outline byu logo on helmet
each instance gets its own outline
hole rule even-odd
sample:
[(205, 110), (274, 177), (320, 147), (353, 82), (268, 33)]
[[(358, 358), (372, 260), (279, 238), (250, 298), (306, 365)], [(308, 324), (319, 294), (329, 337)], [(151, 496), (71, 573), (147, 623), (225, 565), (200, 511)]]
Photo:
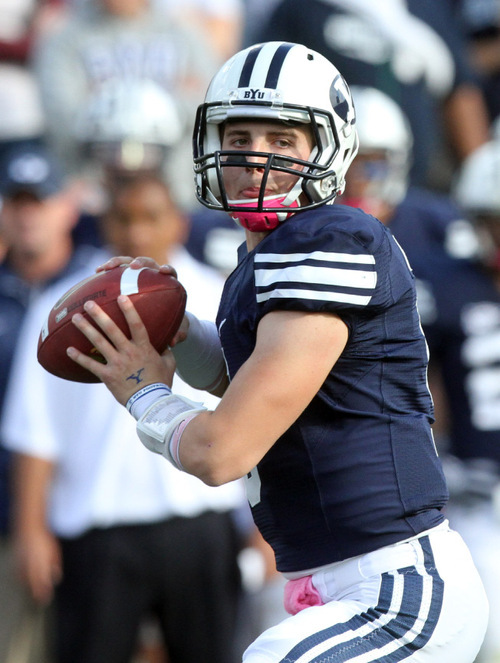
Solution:
[(248, 88), (250, 89), (243, 90), (242, 93), (242, 97), (245, 99), (249, 99), (256, 100), (254, 99), (262, 100), (264, 99), (266, 95), (266, 90), (254, 89)]

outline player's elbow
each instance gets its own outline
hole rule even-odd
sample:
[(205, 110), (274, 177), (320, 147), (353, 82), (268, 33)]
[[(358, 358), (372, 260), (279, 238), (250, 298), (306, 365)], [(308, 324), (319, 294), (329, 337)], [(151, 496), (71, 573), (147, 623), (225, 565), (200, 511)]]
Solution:
[(226, 478), (225, 474), (214, 471), (211, 469), (206, 471), (199, 475), (199, 478), (207, 485), (211, 487), (218, 487), (230, 482), (232, 480)]
[(220, 486), (240, 478), (246, 474), (228, 460), (222, 459), (216, 459), (213, 454), (207, 453), (203, 459), (199, 459), (195, 462), (191, 462), (186, 469), (191, 473), (195, 475), (202, 481), (209, 486), (214, 487)]
[(220, 411), (218, 406), (214, 411), (205, 411), (199, 414), (190, 421), (183, 432), (179, 448), (179, 456), (182, 465), (187, 472), (196, 476), (208, 486), (219, 486), (241, 478), (250, 472), (261, 458), (254, 450), (251, 433), (246, 434), (242, 433), (241, 427), (235, 423), (233, 418)]
[(190, 473), (196, 476), (206, 484), (210, 486), (220, 486), (245, 476), (248, 470), (242, 465), (242, 459), (238, 454), (233, 434), (224, 427), (210, 425), (213, 421), (213, 413), (207, 412), (197, 417), (188, 426), (183, 436), (180, 451), (180, 459), (185, 469)]

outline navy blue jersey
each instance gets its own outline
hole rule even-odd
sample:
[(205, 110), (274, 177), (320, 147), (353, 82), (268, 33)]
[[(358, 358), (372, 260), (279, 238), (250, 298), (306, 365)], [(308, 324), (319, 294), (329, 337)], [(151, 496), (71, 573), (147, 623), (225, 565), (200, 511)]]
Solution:
[(395, 209), (390, 222), (390, 229), (406, 253), (417, 278), (419, 274), (417, 265), (428, 256), (428, 252), (447, 253), (452, 251), (456, 254), (460, 253), (465, 254), (471, 250), (471, 246), (461, 246), (468, 241), (473, 230), (469, 230), (469, 237), (462, 237), (465, 233), (464, 226), (470, 226), (457, 206), (446, 196), (432, 192), (420, 187), (411, 186), (407, 191), (405, 197)]
[(449, 421), (448, 450), (460, 459), (487, 458), (496, 462), (500, 469), (500, 293), (491, 275), (478, 262), (451, 260), (428, 260), (420, 275), (428, 298), (432, 298), (433, 305), (429, 319), (423, 316), (422, 320), (428, 337), (431, 355), (440, 365), (450, 414)]
[(414, 279), (404, 255), (388, 230), (377, 220), (359, 210), (336, 204), (298, 213), (270, 233), (252, 252), (245, 256), (226, 282), (217, 322), (231, 378), (254, 350), (258, 322), (269, 312), (279, 310), (336, 313), (350, 329), (348, 343), (317, 395), (298, 419), (276, 443), (247, 478), (248, 495), (257, 526), (275, 551), (278, 570), (288, 572), (308, 569), (358, 555), (414, 535), (441, 522), (447, 491), (431, 434), (432, 406), (426, 382), (427, 350), (417, 313)]
[[(457, 240), (453, 239), (460, 213), (447, 199), (421, 190), (413, 190), (399, 206), (390, 225), (391, 230), (406, 252), (419, 284), (418, 305), (433, 361), (439, 365), (447, 398), (449, 428), (446, 437), (446, 450), (462, 460), (485, 458), (495, 461), (500, 469), (500, 294), (491, 275), (478, 263), (471, 260), (453, 258), (447, 250), (450, 246), (457, 248)], [(473, 254), (474, 240), (470, 238), (469, 247)], [(468, 247), (459, 246), (460, 254)], [(460, 243), (468, 240), (465, 234)]]

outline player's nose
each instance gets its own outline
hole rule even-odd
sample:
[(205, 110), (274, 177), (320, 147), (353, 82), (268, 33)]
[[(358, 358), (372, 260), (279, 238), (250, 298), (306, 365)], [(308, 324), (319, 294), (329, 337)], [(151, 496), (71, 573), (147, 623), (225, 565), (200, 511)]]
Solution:
[[(246, 161), (255, 164), (259, 164), (260, 167), (256, 170), (260, 170), (264, 169), (267, 162), (267, 157), (260, 154), (250, 154), (246, 157)], [(261, 153), (267, 152), (264, 145), (258, 142), (254, 142), (251, 147), (250, 152)], [(254, 165), (248, 169), (251, 170), (255, 170)]]

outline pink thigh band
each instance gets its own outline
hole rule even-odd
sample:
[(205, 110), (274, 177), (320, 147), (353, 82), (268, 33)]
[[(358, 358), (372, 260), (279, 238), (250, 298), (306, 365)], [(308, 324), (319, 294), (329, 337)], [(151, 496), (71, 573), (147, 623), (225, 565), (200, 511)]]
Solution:
[(290, 580), (286, 583), (284, 590), (284, 607), (289, 614), (294, 615), (304, 609), (312, 606), (323, 605), (324, 603), (319, 593), (312, 583), (312, 576), (308, 575), (296, 579)]

